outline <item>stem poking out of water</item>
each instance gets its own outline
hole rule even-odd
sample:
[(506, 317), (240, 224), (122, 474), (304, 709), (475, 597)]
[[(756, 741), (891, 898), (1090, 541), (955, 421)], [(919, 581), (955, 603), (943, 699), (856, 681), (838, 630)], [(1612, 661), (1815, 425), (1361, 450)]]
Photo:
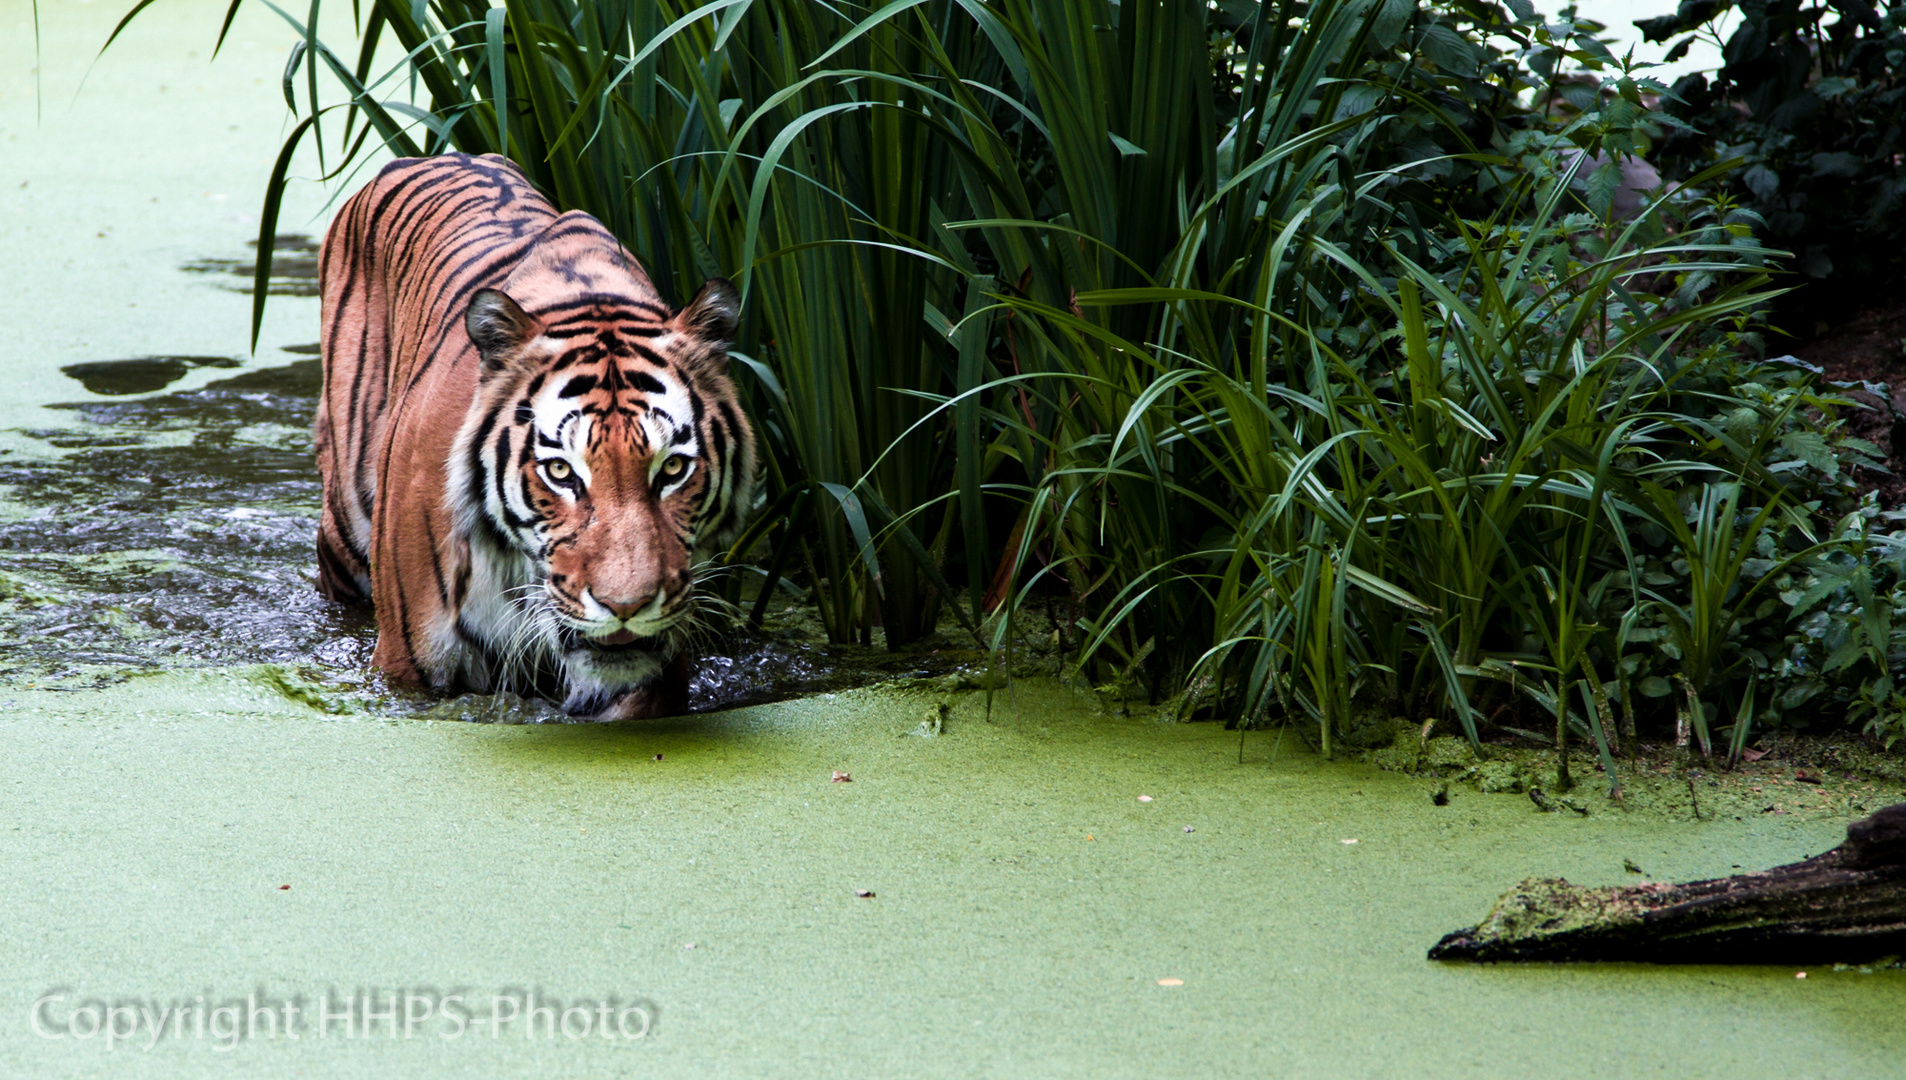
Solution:
[(1570, 683), (1559, 684), (1555, 699), (1556, 731), (1555, 747), (1557, 756), (1557, 788), (1561, 791), (1571, 791), (1574, 785), (1570, 774), (1567, 747), (1568, 692), (1572, 688)]

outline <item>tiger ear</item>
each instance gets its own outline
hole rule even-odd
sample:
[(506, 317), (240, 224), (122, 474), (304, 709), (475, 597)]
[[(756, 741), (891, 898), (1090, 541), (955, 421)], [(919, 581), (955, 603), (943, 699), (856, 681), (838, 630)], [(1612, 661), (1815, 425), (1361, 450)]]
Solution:
[(505, 293), (492, 289), (483, 289), (474, 294), (465, 315), (466, 329), (481, 358), (483, 375), (493, 375), (503, 370), (515, 352), (539, 335), (543, 329), (540, 323)]
[(718, 352), (724, 352), (734, 342), (741, 306), (741, 298), (735, 286), (725, 278), (710, 278), (689, 304), (675, 317), (680, 329), (702, 340)]

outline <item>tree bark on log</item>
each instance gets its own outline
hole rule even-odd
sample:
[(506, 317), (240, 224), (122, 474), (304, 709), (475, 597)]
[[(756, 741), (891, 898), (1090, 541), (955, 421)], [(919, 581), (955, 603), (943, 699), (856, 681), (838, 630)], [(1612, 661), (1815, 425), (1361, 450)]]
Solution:
[(1683, 884), (1652, 883), (1627, 887), (1582, 888), (1558, 878), (1530, 878), (1503, 896), (1481, 924), (1446, 935), (1427, 954), (1432, 960), (1503, 961), (1633, 961), (1663, 963), (1815, 964), (1836, 962), (1861, 963), (1906, 954), (1906, 802), (1850, 824), (1844, 844), (1816, 857), (1761, 872)]

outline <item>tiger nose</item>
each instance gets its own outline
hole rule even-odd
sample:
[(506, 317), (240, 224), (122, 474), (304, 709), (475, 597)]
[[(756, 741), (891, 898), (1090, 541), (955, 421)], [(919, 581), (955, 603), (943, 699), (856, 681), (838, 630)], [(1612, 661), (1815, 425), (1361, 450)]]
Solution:
[(626, 599), (611, 600), (599, 598), (601, 603), (619, 619), (628, 620), (655, 603), (656, 595), (650, 596), (632, 600)]
[[(667, 585), (656, 593), (637, 598), (597, 599), (619, 619), (626, 620), (631, 618), (653, 606), (658, 606), (664, 611), (678, 604), (685, 596), (690, 586), (690, 578), (685, 574), (672, 576)], [(657, 604), (658, 596), (662, 604)]]

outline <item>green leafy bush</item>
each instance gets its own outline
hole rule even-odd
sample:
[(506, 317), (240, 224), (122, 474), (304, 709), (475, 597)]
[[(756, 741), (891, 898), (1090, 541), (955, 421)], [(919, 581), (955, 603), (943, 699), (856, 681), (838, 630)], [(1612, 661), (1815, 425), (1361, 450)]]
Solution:
[[(1711, 169), (1674, 192), (1624, 192), (1622, 162), (1670, 125), (1646, 103), (1664, 88), (1618, 63), (1572, 9), (1550, 22), (1523, 3), (1330, 0), (1206, 4), (1189, 0), (927, 0), (868, 8), (791, 0), (719, 0), (705, 5), (375, 0), (352, 64), (310, 34), (287, 75), (304, 117), (290, 138), (375, 134), (399, 153), (506, 150), (558, 204), (593, 211), (628, 241), (676, 296), (718, 272), (745, 284), (743, 356), (772, 455), (768, 505), (735, 557), (776, 529), (765, 578), (805, 577), (836, 639), (918, 637), (960, 579), (993, 648), (1010, 648), (1014, 613), (1030, 602), (1054, 605), (1076, 670), (1246, 723), (1303, 717), (1330, 748), (1374, 711), (1446, 723), (1474, 738), (1488, 721), (1594, 740), (1608, 763), (1647, 726), (1681, 727), (1704, 748), (1830, 700), (1890, 731), (1895, 637), (1863, 600), (1900, 589), (1896, 549), (1848, 478), (1866, 448), (1840, 435), (1837, 398), (1802, 369), (1750, 362), (1773, 259)], [(381, 79), (370, 59), (390, 33), (409, 59)], [(346, 93), (319, 94), (319, 63)]]
[(1898, 278), (1906, 232), (1906, 125), (1906, 5), (1849, 0), (1684, 0), (1674, 14), (1637, 23), (1650, 41), (1678, 40), (1669, 55), (1681, 54), (1701, 34), (1717, 38), (1716, 19), (1736, 11), (1740, 20), (1722, 46), (1723, 66), (1712, 76), (1692, 74), (1675, 83), (1664, 110), (1681, 124), (1661, 144), (1654, 159), (1674, 178), (1738, 156), (1744, 163), (1727, 181), (1730, 194), (1763, 220), (1766, 240), (1796, 253), (1795, 267), (1811, 279), (1835, 281), (1834, 294), (1867, 297)]

